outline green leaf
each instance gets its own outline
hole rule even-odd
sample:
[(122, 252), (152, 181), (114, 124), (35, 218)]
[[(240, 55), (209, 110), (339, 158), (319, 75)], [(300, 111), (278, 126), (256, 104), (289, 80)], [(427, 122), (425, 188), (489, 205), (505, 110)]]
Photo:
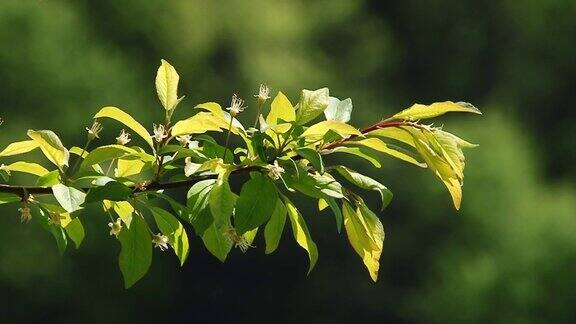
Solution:
[(378, 191), (381, 197), (382, 205), (381, 210), (387, 207), (391, 200), (393, 196), (392, 192), (385, 186), (377, 181), (367, 176), (361, 174), (355, 171), (343, 166), (336, 166), (335, 169), (345, 178), (352, 183), (359, 187), (363, 189), (372, 190)]
[(419, 161), (410, 155), (403, 152), (393, 147), (388, 145), (380, 139), (376, 138), (369, 138), (358, 141), (348, 142), (351, 144), (355, 144), (364, 146), (372, 149), (389, 155), (396, 158), (415, 165), (423, 168), (427, 167), (426, 163)]
[(264, 234), (266, 245), (265, 253), (270, 254), (274, 252), (277, 248), (280, 241), (285, 224), (286, 218), (287, 210), (285, 206), (280, 199), (277, 199), (275, 208), (267, 224), (266, 223)]
[(50, 187), (60, 183), (60, 172), (57, 170), (53, 170), (55, 171), (51, 171), (43, 176), (39, 177), (36, 182), (36, 186)]
[(300, 148), (296, 150), (297, 153), (304, 158), (309, 161), (312, 166), (321, 174), (325, 173), (324, 172), (324, 164), (321, 156), (318, 151), (314, 149), (305, 147), (306, 148)]
[(219, 260), (224, 263), (233, 245), (232, 241), (225, 235), (225, 231), (229, 228), (230, 224), (229, 222), (217, 227), (216, 223), (212, 223), (204, 232), (202, 236), (202, 239), (205, 245), (209, 252), (219, 259)]
[(124, 280), (124, 284), (126, 289), (131, 287), (147, 273), (152, 261), (152, 242), (148, 227), (144, 220), (140, 217), (133, 217), (132, 226), (128, 229), (123, 229), (118, 236), (121, 246), (121, 251), (119, 257), (119, 264)]
[(439, 102), (428, 105), (416, 104), (396, 114), (389, 119), (390, 120), (398, 119), (399, 120), (407, 120), (414, 121), (436, 117), (444, 114), (448, 112), (468, 112), (478, 114), (482, 114), (479, 110), (470, 103), (460, 102), (455, 103), (450, 101), (443, 102)]
[(79, 248), (85, 236), (85, 233), (84, 228), (81, 222), (78, 218), (73, 218), (64, 228), (66, 232), (70, 238), (74, 243), (76, 248)]
[(117, 107), (108, 106), (101, 109), (93, 118), (110, 118), (115, 120), (123, 124), (129, 128), (144, 139), (149, 146), (154, 149), (154, 145), (150, 133), (137, 121), (131, 116)]
[(16, 162), (6, 166), (7, 169), (11, 171), (27, 173), (39, 176), (39, 177), (44, 176), (49, 173), (49, 171), (40, 165), (35, 163), (31, 163), (25, 162), (19, 161), (21, 162)]
[(229, 223), (229, 219), (233, 212), (237, 197), (231, 190), (227, 178), (223, 179), (219, 179), (214, 185), (211, 190), (209, 198), (209, 205), (214, 221), (217, 226), (221, 226), (222, 224)]
[(270, 112), (266, 118), (266, 122), (270, 125), (276, 125), (280, 124), (284, 122), (291, 122), (295, 120), (295, 110), (293, 106), (289, 100), (282, 92), (278, 92), (278, 93), (271, 103), (271, 108)]
[(82, 205), (86, 198), (86, 194), (83, 192), (75, 188), (66, 186), (62, 184), (57, 184), (52, 187), (53, 195), (59, 203), (67, 212), (72, 213), (83, 208)]
[(27, 140), (29, 141), (24, 141), (16, 142), (9, 144), (5, 149), (0, 152), (0, 157), (4, 157), (16, 155), (26, 153), (31, 151), (39, 147), (39, 144), (34, 140)]
[(211, 179), (207, 179), (194, 184), (187, 193), (187, 205), (191, 214), (190, 217), (189, 222), (193, 225), (197, 235), (202, 236), (204, 232), (213, 222), (213, 218), (210, 212), (209, 202), (210, 193), (217, 180)]
[(21, 201), (21, 197), (15, 194), (9, 193), (0, 192), (0, 205), (3, 204), (14, 202), (18, 202)]
[(341, 122), (346, 123), (350, 121), (351, 115), (353, 108), (352, 101), (350, 97), (342, 101), (334, 97), (329, 97), (329, 104), (324, 113), (327, 120), (332, 120)]
[(174, 67), (166, 61), (162, 59), (160, 67), (158, 69), (155, 81), (156, 88), (159, 99), (163, 106), (167, 110), (173, 110), (179, 102), (177, 91), (179, 80), (179, 76)]
[(66, 249), (67, 245), (67, 239), (65, 231), (62, 227), (51, 222), (49, 215), (50, 211), (49, 211), (41, 207), (38, 208), (39, 212), (39, 217), (35, 217), (35, 218), (41, 226), (43, 228), (50, 233), (54, 238), (57, 244), (58, 251), (60, 255), (63, 255)]
[(170, 213), (158, 207), (151, 207), (150, 209), (158, 227), (164, 236), (168, 236), (169, 242), (180, 261), (181, 267), (184, 263), (189, 253), (189, 243), (187, 234), (182, 224)]
[(307, 251), (309, 257), (310, 263), (309, 267), (308, 274), (312, 271), (317, 261), (318, 257), (318, 252), (317, 247), (311, 237), (306, 224), (302, 216), (293, 203), (285, 197), (283, 197), (287, 210), (288, 215), (290, 220), (293, 232), (294, 237), (299, 245)]
[(240, 195), (236, 203), (236, 207), (234, 217), (234, 226), (238, 234), (241, 235), (253, 229), (258, 227), (266, 222), (274, 211), (278, 197), (278, 193), (276, 187), (270, 179), (260, 174), (257, 174), (243, 185)]
[(323, 121), (313, 125), (308, 128), (304, 132), (301, 136), (309, 140), (315, 140), (322, 139), (328, 131), (334, 131), (343, 136), (349, 135), (353, 135), (362, 136), (362, 133), (357, 129), (352, 126), (339, 121), (327, 120), (328, 121)]
[(303, 125), (311, 121), (320, 115), (328, 107), (329, 101), (329, 88), (322, 88), (314, 91), (308, 90), (302, 90), (299, 103), (297, 107), (296, 114), (296, 120), (299, 125)]
[(337, 147), (327, 153), (344, 153), (354, 155), (362, 158), (366, 160), (376, 167), (380, 169), (381, 165), (378, 159), (371, 154), (371, 152), (366, 149), (359, 147)]
[(341, 230), (343, 221), (343, 217), (342, 212), (338, 204), (334, 198), (330, 197), (329, 197), (324, 201), (326, 201), (329, 207), (330, 207), (334, 214), (338, 233), (341, 233)]
[(85, 201), (86, 204), (103, 201), (103, 200), (114, 201), (126, 201), (132, 194), (132, 189), (122, 183), (115, 181), (109, 181), (105, 185), (91, 188), (86, 196)]
[(377, 282), (379, 267), (379, 261), (383, 248), (383, 243), (385, 235), (383, 227), (378, 217), (365, 206), (363, 202), (359, 202), (355, 211), (350, 204), (345, 201), (343, 205), (344, 222), (347, 235), (350, 242), (355, 251), (360, 255), (373, 281)]
[(38, 131), (30, 130), (27, 133), (29, 137), (33, 139), (40, 148), (44, 155), (53, 163), (61, 169), (65, 166), (68, 166), (69, 158), (69, 151), (65, 148), (60, 140), (57, 135), (53, 132), (49, 130), (42, 130)]

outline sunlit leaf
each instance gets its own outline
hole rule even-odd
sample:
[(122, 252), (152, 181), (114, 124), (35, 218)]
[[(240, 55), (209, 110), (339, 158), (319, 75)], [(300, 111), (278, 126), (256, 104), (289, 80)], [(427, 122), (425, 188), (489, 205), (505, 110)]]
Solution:
[(157, 71), (155, 82), (158, 97), (163, 106), (167, 110), (173, 110), (179, 101), (177, 93), (178, 86), (179, 80), (179, 76), (175, 69), (171, 64), (166, 61), (162, 59), (161, 64)]
[(205, 102), (207, 103), (198, 104), (195, 108), (199, 109), (203, 109), (208, 111), (212, 113), (215, 116), (223, 116), (223, 112), (224, 112), (220, 104), (219, 104), (215, 102)]
[(329, 92), (328, 88), (322, 88), (317, 90), (302, 90), (299, 103), (298, 104), (296, 112), (296, 120), (299, 125), (303, 125), (313, 120), (324, 112), (324, 110), (328, 107), (329, 101)]
[(24, 141), (16, 142), (9, 144), (5, 149), (0, 152), (0, 157), (4, 157), (16, 155), (26, 153), (31, 151), (39, 147), (39, 145), (37, 141), (33, 140), (27, 140), (29, 141)]
[(5, 167), (9, 170), (12, 171), (27, 173), (39, 176), (44, 176), (50, 172), (39, 164), (19, 161), (11, 164)]
[(271, 108), (269, 113), (266, 118), (266, 122), (270, 125), (277, 125), (283, 123), (278, 120), (286, 122), (291, 122), (295, 120), (295, 110), (293, 106), (289, 100), (282, 92), (278, 92), (278, 93), (271, 103)]
[(148, 143), (151, 148), (155, 148), (150, 133), (138, 122), (131, 116), (125, 112), (118, 108), (110, 106), (101, 109), (93, 118), (110, 118), (115, 120), (123, 124), (132, 130), (141, 137)]
[(344, 223), (347, 235), (350, 242), (355, 251), (360, 255), (373, 281), (377, 281), (379, 268), (379, 260), (382, 252), (384, 239), (385, 235), (383, 227), (378, 217), (367, 208), (363, 202), (359, 202), (356, 211), (348, 202), (344, 202), (343, 207)]
[(468, 112), (478, 114), (482, 114), (479, 110), (470, 103), (460, 102), (455, 103), (450, 101), (446, 101), (444, 102), (439, 102), (428, 105), (419, 104), (415, 104), (408, 108), (394, 115), (389, 119), (407, 120), (414, 121), (436, 117), (444, 114), (448, 112)]
[(57, 184), (52, 187), (52, 191), (54, 196), (59, 203), (67, 212), (72, 213), (83, 208), (82, 207), (87, 195), (83, 192), (75, 188), (66, 186), (62, 184)]
[(374, 150), (384, 153), (401, 160), (415, 165), (424, 168), (428, 166), (424, 163), (419, 161), (414, 157), (395, 148), (391, 145), (387, 145), (386, 143), (381, 140), (377, 138), (367, 138), (362, 140), (350, 142), (352, 144), (361, 145)]
[(176, 136), (188, 134), (201, 134), (209, 131), (213, 131), (222, 132), (221, 128), (226, 128), (228, 126), (222, 117), (218, 117), (208, 112), (200, 112), (195, 115), (187, 119), (179, 121), (172, 127), (171, 134), (172, 136)]
[(342, 101), (334, 97), (330, 97), (329, 104), (324, 113), (327, 120), (332, 120), (341, 122), (346, 123), (350, 121), (351, 115), (353, 109), (352, 100), (348, 98)]
[(228, 223), (231, 216), (233, 212), (237, 197), (231, 190), (227, 179), (219, 179), (214, 185), (211, 190), (209, 198), (209, 207), (215, 222), (217, 226), (221, 226), (223, 224)]
[(317, 247), (311, 237), (307, 226), (302, 216), (293, 203), (285, 197), (283, 197), (287, 210), (288, 215), (290, 220), (293, 232), (294, 237), (299, 245), (303, 248), (308, 252), (310, 263), (309, 267), (308, 274), (312, 271), (317, 261), (318, 257), (318, 252)]
[(57, 135), (53, 132), (49, 130), (42, 130), (38, 131), (30, 130), (28, 132), (28, 136), (34, 140), (38, 145), (46, 157), (53, 163), (60, 168), (68, 166), (69, 158), (69, 151), (65, 148), (60, 140)]
[(350, 125), (337, 121), (330, 120), (326, 121), (322, 121), (307, 128), (301, 136), (307, 139), (314, 140), (321, 139), (330, 130), (334, 131), (343, 136), (349, 135), (353, 135), (362, 136), (359, 130)]
[(106, 211), (114, 211), (122, 221), (123, 221), (127, 228), (129, 228), (131, 224), (135, 210), (131, 203), (127, 201), (117, 201), (103, 200), (103, 206)]

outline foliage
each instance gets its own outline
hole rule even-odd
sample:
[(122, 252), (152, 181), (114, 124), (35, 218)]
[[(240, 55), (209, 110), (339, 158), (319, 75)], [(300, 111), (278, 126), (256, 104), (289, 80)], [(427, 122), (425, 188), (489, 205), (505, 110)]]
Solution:
[[(87, 129), (87, 139), (83, 148), (75, 147), (67, 148), (52, 130), (28, 131), (29, 140), (12, 143), (0, 153), (0, 157), (20, 155), (39, 149), (56, 168), (51, 171), (37, 164), (23, 161), (1, 166), (0, 171), (7, 181), (12, 172), (30, 173), (38, 177), (36, 186), (0, 185), (1, 203), (21, 202), (22, 222), (35, 218), (55, 238), (60, 252), (64, 253), (69, 238), (78, 246), (83, 242), (84, 230), (80, 217), (87, 205), (100, 205), (109, 219), (110, 234), (121, 242), (119, 264), (127, 289), (143, 277), (151, 265), (153, 245), (163, 250), (172, 249), (183, 266), (189, 251), (188, 234), (182, 222), (189, 223), (211, 253), (223, 263), (234, 246), (244, 252), (251, 248), (256, 235), (263, 230), (267, 253), (273, 253), (278, 245), (288, 218), (296, 242), (308, 253), (310, 272), (318, 261), (318, 250), (303, 215), (289, 197), (297, 193), (317, 200), (320, 211), (330, 206), (339, 232), (343, 225), (351, 245), (363, 261), (372, 279), (377, 281), (380, 256), (383, 250), (384, 228), (380, 220), (353, 188), (377, 191), (381, 197), (381, 209), (385, 209), (393, 195), (383, 184), (344, 165), (326, 165), (325, 156), (341, 153), (359, 157), (378, 167), (380, 153), (429, 169), (445, 184), (452, 198), (456, 209), (460, 208), (465, 163), (462, 149), (476, 146), (444, 130), (419, 122), (451, 112), (481, 112), (469, 103), (445, 101), (428, 105), (417, 104), (364, 129), (358, 129), (348, 124), (353, 107), (351, 99), (340, 100), (330, 96), (328, 88), (302, 91), (298, 103), (294, 104), (280, 91), (271, 102), (268, 113), (269, 88), (262, 84), (255, 100), (259, 113), (253, 127), (246, 127), (236, 118), (245, 109), (244, 102), (234, 94), (229, 108), (224, 109), (215, 102), (198, 104), (188, 118), (174, 121), (173, 117), (183, 98), (178, 95), (179, 76), (173, 66), (163, 59), (156, 75), (156, 90), (165, 114), (163, 123), (155, 125), (152, 133), (121, 108), (105, 107), (95, 114), (93, 126)], [(114, 143), (90, 148), (99, 139), (104, 119), (111, 119), (126, 126)], [(187, 201), (183, 204), (165, 194), (164, 190), (176, 187), (189, 187)], [(243, 173), (249, 176), (238, 194), (233, 191), (229, 183), (230, 177)], [(209, 133), (226, 133), (225, 145), (220, 145)], [(231, 135), (239, 137), (243, 144), (234, 148), (229, 145)], [(128, 132), (138, 135), (145, 146), (127, 145), (138, 142)], [(321, 116), (327, 119), (315, 123)]]

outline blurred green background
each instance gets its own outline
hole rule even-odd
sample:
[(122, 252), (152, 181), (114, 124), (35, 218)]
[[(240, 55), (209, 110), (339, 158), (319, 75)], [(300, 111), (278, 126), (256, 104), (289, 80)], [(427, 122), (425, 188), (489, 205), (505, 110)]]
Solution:
[[(484, 111), (484, 117), (456, 115), (435, 122), (481, 147), (468, 151), (462, 211), (455, 212), (444, 186), (427, 171), (383, 157), (383, 168), (367, 173), (383, 182), (396, 194), (391, 206), (379, 215), (387, 231), (379, 282), (374, 285), (344, 235), (338, 235), (330, 214), (317, 212), (314, 201), (298, 201), (321, 253), (317, 268), (306, 278), (307, 256), (293, 240), (287, 227), (278, 252), (264, 257), (262, 240), (244, 256), (236, 249), (224, 265), (208, 254), (196, 237), (191, 243), (191, 255), (182, 269), (172, 255), (156, 251), (150, 273), (133, 288), (125, 292), (117, 263), (118, 243), (108, 236), (107, 219), (97, 214), (83, 214), (87, 237), (82, 248), (59, 256), (52, 238), (37, 225), (21, 226), (15, 205), (1, 207), (0, 282), (0, 322), (290, 322), (511, 323), (576, 323), (576, 143), (573, 123), (576, 115), (576, 4), (575, 0), (424, 1), (271, 1), (1, 0), (0, 5), (0, 84), (1, 146), (25, 138), (26, 129), (55, 129), (68, 146), (82, 144), (93, 114), (105, 104), (121, 107), (149, 126), (164, 117), (154, 91), (154, 74), (161, 58), (171, 61), (181, 75), (180, 93), (186, 95), (178, 116), (189, 115), (194, 104), (214, 99), (225, 105), (234, 91), (249, 99), (261, 81), (287, 93), (295, 103), (302, 88), (330, 87), (332, 96), (353, 98), (355, 108), (352, 123), (361, 127), (417, 102), (424, 103), (447, 100), (471, 102)], [(370, 169), (362, 161), (351, 165), (360, 170)], [(108, 122), (109, 142), (117, 130)], [(372, 206), (377, 206), (377, 197), (368, 192)], [(244, 118), (251, 121), (255, 113), (248, 109)]]

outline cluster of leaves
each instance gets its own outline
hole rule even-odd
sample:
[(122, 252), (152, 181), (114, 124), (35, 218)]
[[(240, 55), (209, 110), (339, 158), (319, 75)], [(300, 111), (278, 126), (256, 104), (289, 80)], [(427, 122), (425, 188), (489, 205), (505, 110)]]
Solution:
[[(468, 103), (441, 102), (428, 105), (416, 104), (387, 119), (360, 130), (348, 124), (352, 110), (352, 101), (329, 97), (329, 89), (303, 90), (296, 106), (279, 91), (268, 107), (269, 89), (263, 85), (255, 98), (259, 116), (253, 127), (247, 128), (236, 118), (244, 110), (243, 101), (235, 96), (226, 110), (214, 101), (197, 105), (190, 117), (172, 122), (173, 113), (183, 98), (177, 94), (179, 77), (173, 66), (163, 60), (156, 75), (156, 89), (165, 113), (165, 123), (155, 126), (152, 134), (129, 114), (116, 107), (104, 107), (94, 116), (95, 122), (87, 131), (86, 146), (66, 148), (55, 133), (48, 130), (28, 131), (29, 140), (12, 143), (0, 152), (0, 158), (24, 154), (39, 148), (56, 169), (50, 171), (40, 164), (20, 161), (0, 166), (0, 173), (8, 182), (11, 172), (24, 172), (38, 177), (35, 186), (19, 186), (0, 184), (0, 203), (20, 202), (22, 222), (34, 219), (55, 237), (60, 252), (64, 253), (69, 239), (78, 247), (85, 236), (80, 216), (89, 204), (99, 205), (109, 218), (110, 234), (120, 241), (119, 263), (126, 287), (130, 287), (145, 275), (151, 263), (154, 245), (162, 250), (172, 249), (183, 265), (189, 252), (188, 232), (182, 222), (189, 223), (211, 253), (223, 263), (234, 246), (244, 251), (251, 247), (258, 232), (263, 232), (266, 254), (276, 251), (288, 218), (295, 241), (308, 252), (310, 272), (318, 260), (318, 251), (303, 216), (289, 197), (297, 193), (318, 200), (318, 210), (330, 209), (335, 217), (337, 231), (341, 232), (342, 224), (353, 248), (362, 259), (372, 279), (376, 282), (385, 233), (380, 220), (353, 188), (377, 191), (381, 197), (381, 209), (386, 208), (393, 194), (381, 183), (343, 165), (325, 165), (324, 156), (335, 154), (348, 154), (365, 160), (375, 167), (381, 167), (377, 156), (382, 153), (423, 168), (429, 168), (447, 187), (456, 208), (460, 207), (464, 165), (462, 149), (473, 145), (439, 128), (421, 124), (421, 120), (436, 117), (448, 112), (480, 112)], [(130, 135), (123, 129), (115, 144), (90, 147), (99, 137), (104, 119), (113, 119), (141, 138), (143, 146), (128, 146)], [(243, 172), (250, 177), (237, 194), (230, 188), (229, 177)], [(165, 188), (188, 187), (187, 202), (183, 203), (164, 193)], [(242, 138), (243, 146), (228, 148), (230, 135)], [(208, 133), (226, 133), (226, 142), (223, 147)], [(322, 116), (325, 120), (311, 124)]]

